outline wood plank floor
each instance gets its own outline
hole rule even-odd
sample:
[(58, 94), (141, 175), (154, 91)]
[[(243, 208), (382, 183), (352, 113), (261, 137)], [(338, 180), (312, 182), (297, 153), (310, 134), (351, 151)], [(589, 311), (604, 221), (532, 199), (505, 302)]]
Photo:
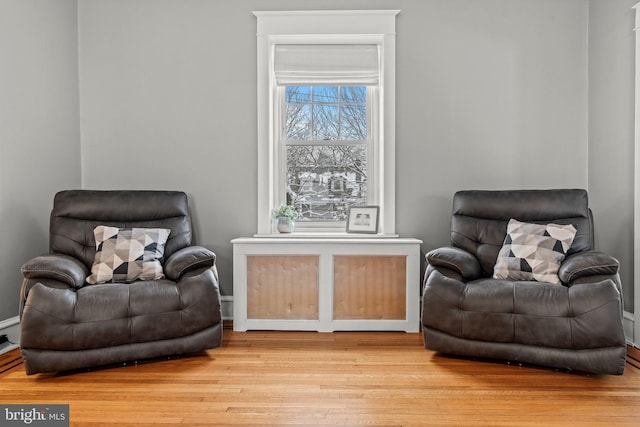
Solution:
[(427, 426), (433, 425), (482, 426), (551, 426), (640, 425), (640, 370), (629, 363), (623, 376), (593, 376), (535, 367), (443, 356), (423, 349), (421, 335), (389, 332), (344, 332), (324, 334), (312, 332), (254, 332), (240, 333), (226, 330), (222, 347), (191, 357), (169, 359), (59, 375), (42, 374), (26, 377), (22, 365), (12, 366), (6, 354), (0, 364), (0, 403), (70, 404), (71, 426), (160, 426), (164, 425), (203, 426)]

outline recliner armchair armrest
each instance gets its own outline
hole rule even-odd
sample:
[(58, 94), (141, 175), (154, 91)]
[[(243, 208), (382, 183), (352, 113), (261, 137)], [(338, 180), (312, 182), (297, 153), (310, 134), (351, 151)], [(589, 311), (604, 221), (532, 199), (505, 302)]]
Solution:
[(454, 247), (441, 247), (433, 250), (427, 253), (426, 257), (429, 264), (435, 267), (442, 267), (450, 269), (459, 273), (465, 281), (475, 280), (481, 276), (482, 270), (478, 259), (470, 253), (462, 249)]
[(21, 268), (22, 273), (25, 279), (53, 279), (58, 280), (76, 289), (80, 288), (85, 285), (85, 280), (88, 274), (88, 269), (82, 262), (70, 256), (59, 254), (49, 254), (33, 258), (25, 263)]
[(565, 258), (560, 267), (558, 273), (560, 280), (564, 283), (570, 283), (580, 277), (608, 275), (614, 275), (618, 273), (619, 267), (619, 263), (617, 259), (605, 253), (593, 251), (586, 251), (577, 253)]
[(200, 268), (209, 268), (215, 265), (216, 256), (215, 253), (201, 246), (190, 246), (177, 251), (170, 256), (167, 260), (164, 267), (166, 276), (172, 280), (178, 280), (185, 272)]

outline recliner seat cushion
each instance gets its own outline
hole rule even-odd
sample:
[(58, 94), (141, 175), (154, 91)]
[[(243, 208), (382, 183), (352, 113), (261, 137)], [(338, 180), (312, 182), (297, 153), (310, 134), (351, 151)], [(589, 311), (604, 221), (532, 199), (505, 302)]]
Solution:
[(483, 279), (466, 283), (446, 277), (434, 271), (429, 278), (425, 292), (422, 325), (465, 339), (492, 342), (513, 343), (571, 349), (583, 349), (614, 346), (624, 343), (624, 335), (616, 335), (615, 331), (621, 332), (612, 322), (619, 322), (620, 298), (618, 291), (612, 280), (608, 279), (600, 282), (577, 285), (569, 288), (545, 283), (491, 279)]
[[(177, 285), (169, 280), (141, 281), (130, 284), (103, 284), (86, 286), (77, 290), (52, 288), (39, 284), (34, 285), (25, 306), (22, 321), (23, 339), (21, 345), (26, 348), (37, 348), (53, 350), (82, 350), (169, 339), (190, 335), (221, 321), (219, 309), (210, 305), (217, 300), (216, 289), (207, 281), (196, 277), (186, 279)], [(207, 275), (213, 274), (208, 270)]]

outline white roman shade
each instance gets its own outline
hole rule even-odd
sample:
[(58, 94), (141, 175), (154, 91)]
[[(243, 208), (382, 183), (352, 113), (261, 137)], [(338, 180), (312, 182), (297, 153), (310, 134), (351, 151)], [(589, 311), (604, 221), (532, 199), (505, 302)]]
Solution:
[(367, 44), (282, 44), (275, 45), (274, 62), (274, 71), (277, 85), (307, 85), (330, 84), (353, 85), (378, 85), (380, 70), (379, 50), (377, 45)]

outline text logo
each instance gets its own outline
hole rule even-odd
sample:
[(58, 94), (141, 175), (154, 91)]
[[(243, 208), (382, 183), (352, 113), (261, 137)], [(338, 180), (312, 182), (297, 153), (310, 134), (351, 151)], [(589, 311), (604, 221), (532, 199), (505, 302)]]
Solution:
[(69, 405), (62, 405), (56, 404), (54, 405), (0, 405), (0, 425), (9, 427), (14, 426), (60, 427), (69, 427)]

